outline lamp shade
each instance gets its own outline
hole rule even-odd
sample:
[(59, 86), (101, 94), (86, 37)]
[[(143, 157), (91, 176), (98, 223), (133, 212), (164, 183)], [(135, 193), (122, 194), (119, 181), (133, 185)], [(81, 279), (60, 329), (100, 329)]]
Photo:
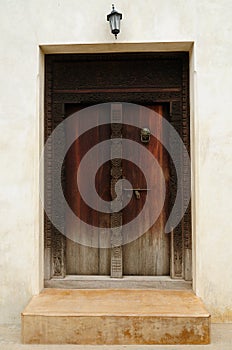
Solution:
[(107, 16), (107, 21), (109, 21), (112, 34), (114, 34), (116, 39), (117, 39), (117, 36), (120, 32), (120, 22), (122, 18), (122, 14), (116, 11), (114, 7), (114, 5), (112, 5), (112, 12), (108, 15)]

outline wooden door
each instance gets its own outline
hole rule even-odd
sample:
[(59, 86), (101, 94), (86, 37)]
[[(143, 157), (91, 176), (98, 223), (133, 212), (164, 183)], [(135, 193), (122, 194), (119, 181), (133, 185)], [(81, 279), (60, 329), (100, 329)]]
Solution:
[[(168, 190), (165, 206), (160, 218), (167, 216), (167, 205), (169, 208), (168, 217), (172, 212), (175, 218), (181, 218), (177, 226), (171, 223), (167, 229), (172, 229), (170, 240), (170, 251), (171, 269), (168, 273), (169, 239), (157, 231), (162, 232), (162, 222), (157, 220), (160, 224), (160, 230), (154, 227), (157, 245), (154, 241), (153, 236), (148, 234), (145, 240), (141, 237), (136, 241), (132, 241), (116, 249), (101, 250), (85, 246), (81, 247), (73, 243), (64, 233), (65, 204), (63, 199), (57, 202), (57, 193), (60, 193), (60, 168), (60, 161), (55, 153), (62, 154), (66, 151), (64, 142), (57, 140), (57, 147), (50, 143), (50, 138), (58, 126), (61, 134), (61, 140), (64, 134), (63, 125), (64, 118), (82, 106), (95, 105), (104, 102), (120, 101), (125, 103), (131, 102), (146, 106), (156, 104), (155, 109), (162, 105), (162, 114), (167, 107), (169, 123), (181, 137), (184, 145), (190, 151), (189, 116), (189, 56), (187, 52), (169, 53), (137, 53), (73, 54), (45, 55), (45, 136), (47, 152), (44, 162), (44, 197), (46, 202), (44, 220), (45, 266), (45, 287), (57, 287), (56, 278), (61, 279), (70, 274), (112, 275), (111, 266), (119, 266), (120, 274), (170, 274), (171, 278), (191, 280), (192, 276), (191, 271), (192, 242), (191, 237), (191, 206), (189, 205), (183, 217), (179, 215), (180, 211), (185, 209), (189, 202), (190, 182), (190, 169), (187, 155), (171, 133), (168, 137), (169, 146), (177, 151), (177, 156), (174, 163), (170, 155), (169, 167), (165, 165), (169, 160), (163, 148), (159, 150), (166, 183)], [(100, 214), (93, 212), (83, 204), (76, 188), (76, 179), (75, 172), (81, 157), (90, 146), (102, 139), (111, 137), (110, 126), (108, 130), (100, 128), (95, 131), (91, 131), (92, 136), (84, 140), (84, 134), (76, 144), (77, 149), (70, 149), (70, 160), (67, 154), (65, 169), (62, 173), (61, 182), (71, 207), (82, 215), (98, 225), (98, 221), (112, 227), (111, 219), (108, 215)], [(101, 185), (101, 172), (105, 173), (103, 180), (109, 179), (104, 188), (98, 188), (100, 194), (107, 200), (112, 200), (112, 194), (109, 188), (111, 165), (109, 161), (97, 174), (97, 186)], [(142, 192), (140, 204), (133, 199), (130, 206), (134, 203), (138, 211), (149, 194)], [(132, 214), (136, 217), (136, 208), (131, 211), (125, 209), (122, 214), (125, 223)], [(154, 243), (156, 253), (151, 260), (147, 253)], [(76, 226), (75, 230), (85, 239), (85, 232)], [(140, 131), (129, 129), (132, 137)], [(133, 172), (139, 179), (140, 175), (136, 167)], [(67, 288), (67, 278), (62, 282)], [(73, 165), (71, 153), (73, 153), (75, 160)], [(71, 224), (67, 217), (66, 226)], [(122, 133), (126, 134), (126, 130), (123, 126)], [(178, 193), (178, 206), (175, 206)], [(148, 149), (151, 145), (143, 146)], [(156, 143), (157, 150), (160, 143)], [(125, 169), (126, 164), (122, 161)], [(131, 259), (132, 253), (135, 258)], [(154, 201), (158, 199), (155, 195)]]
[[(106, 125), (98, 126), (98, 121), (102, 114), (109, 114), (108, 106), (101, 105), (101, 107), (95, 108), (88, 113), (89, 118), (93, 118), (96, 122), (96, 126), (78, 138), (76, 140), (69, 150), (66, 157), (65, 164), (65, 187), (66, 199), (72, 210), (80, 219), (90, 225), (97, 227), (110, 227), (110, 215), (99, 212), (88, 206), (81, 196), (77, 184), (77, 172), (80, 162), (86, 153), (93, 147), (103, 141), (109, 139), (110, 135), (110, 124)], [(68, 275), (110, 275), (110, 264), (111, 258), (110, 253), (110, 249), (100, 249), (92, 247), (87, 243), (89, 232), (72, 222), (71, 218), (66, 216), (66, 229), (70, 232), (66, 241), (66, 271)], [(109, 182), (110, 174), (110, 163), (108, 162), (98, 170), (95, 183), (96, 189), (100, 197), (107, 201), (111, 201), (110, 186)], [(79, 180), (87, 191), (90, 184), (89, 183), (89, 174), (94, 171), (94, 165), (90, 161), (86, 175)], [(79, 106), (70, 104), (66, 106), (66, 117), (77, 111), (87, 106)], [(76, 135), (81, 124), (83, 128), (88, 125), (89, 119), (82, 118), (81, 120), (76, 119), (75, 128)], [(87, 244), (78, 244), (77, 241), (81, 241)], [(102, 157), (99, 151), (98, 158)], [(73, 235), (73, 239), (69, 238)]]
[[(95, 248), (80, 244), (70, 239), (66, 239), (66, 267), (68, 275), (113, 275), (113, 277), (119, 277), (123, 275), (142, 275), (153, 276), (170, 274), (170, 244), (169, 235), (164, 233), (164, 227), (167, 219), (169, 171), (168, 155), (162, 144), (152, 135), (149, 143), (141, 144), (140, 129), (134, 126), (122, 124), (120, 131), (120, 137), (137, 142), (155, 157), (163, 171), (165, 183), (161, 181), (160, 175), (156, 174), (154, 169), (148, 164), (150, 181), (153, 187), (146, 191), (147, 183), (139, 164), (134, 164), (128, 160), (123, 159), (123, 148), (121, 162), (117, 163), (120, 168), (118, 178), (124, 178), (130, 181), (132, 188), (144, 189), (139, 192), (139, 198), (133, 193), (129, 204), (118, 214), (122, 219), (122, 245), (117, 247), (118, 274), (111, 268), (114, 263), (115, 247), (107, 248)], [(96, 127), (91, 129), (76, 140), (67, 154), (65, 162), (65, 169), (66, 183), (65, 188), (66, 198), (71, 208), (78, 217), (92, 225), (99, 227), (112, 228), (112, 214), (98, 212), (87, 205), (81, 197), (77, 184), (77, 170), (83, 156), (94, 146), (105, 140), (113, 139), (110, 104), (93, 108), (91, 117), (96, 119)], [(153, 202), (159, 207), (159, 196), (164, 190), (163, 185), (166, 190), (166, 199), (162, 210), (156, 222), (147, 232), (143, 233), (136, 239), (131, 241), (127, 239), (128, 232), (123, 232), (123, 226), (132, 220), (141, 212), (148, 195), (150, 200), (154, 200), (151, 196), (155, 189), (156, 197)], [(107, 201), (111, 201), (114, 196), (112, 192), (112, 162), (108, 161), (98, 169), (95, 181), (96, 189), (100, 197)], [(163, 120), (166, 108), (161, 104), (150, 106), (150, 122), (154, 116), (153, 111), (157, 112), (160, 116), (156, 121), (156, 128), (161, 139), (163, 131)], [(122, 106), (122, 123), (125, 113), (132, 124), (136, 109), (128, 104)], [(66, 228), (73, 231), (73, 235), (77, 234), (81, 236), (83, 242), (88, 232), (81, 232), (79, 227), (73, 227), (73, 224), (67, 216)], [(109, 125), (97, 125), (102, 112), (107, 113), (109, 117)], [(81, 108), (70, 104), (66, 109), (66, 116)], [(138, 119), (143, 120), (143, 108), (138, 106), (136, 111)], [(88, 173), (85, 177), (79, 179), (88, 188)], [(89, 173), (94, 171), (93, 164), (89, 163)], [(148, 211), (144, 220), (148, 220), (151, 213)], [(133, 146), (128, 151), (133, 153)], [(80, 127), (77, 121), (76, 130)], [(142, 228), (144, 223), (140, 222)], [(150, 125), (143, 125), (149, 128)], [(99, 240), (102, 238), (99, 233)], [(99, 152), (98, 157), (102, 157)], [(111, 151), (109, 147), (109, 156)]]
[[(131, 182), (133, 188), (139, 188), (143, 189), (139, 193), (140, 198), (138, 200), (134, 192), (130, 202), (127, 207), (123, 210), (123, 224), (131, 220), (139, 214), (143, 207), (146, 200), (150, 202), (150, 208), (144, 220), (149, 220), (149, 216), (153, 215), (150, 211), (162, 207), (162, 194), (166, 191), (166, 200), (157, 221), (152, 225), (148, 231), (144, 233), (137, 239), (123, 246), (123, 271), (124, 275), (145, 275), (149, 276), (162, 275), (169, 275), (170, 271), (170, 258), (169, 235), (164, 233), (164, 227), (167, 220), (168, 202), (168, 193), (169, 171), (168, 156), (167, 152), (163, 146), (155, 137), (151, 136), (149, 143), (142, 144), (143, 147), (150, 151), (161, 167), (165, 179), (165, 183), (162, 182), (162, 174), (155, 168), (148, 163), (149, 173), (149, 178), (145, 179), (142, 170), (142, 160), (140, 155), (138, 166), (130, 162), (123, 160), (122, 164), (123, 176)], [(150, 111), (149, 120), (149, 124), (143, 126), (150, 128), (151, 123), (155, 123), (155, 127), (160, 139), (162, 139), (163, 129), (162, 116), (164, 116), (164, 107), (161, 105), (149, 106)], [(123, 129), (123, 137), (137, 142), (141, 144), (140, 130), (127, 124)], [(126, 111), (127, 117), (133, 123), (136, 111), (142, 124), (144, 108), (136, 108), (128, 106)], [(161, 117), (154, 120), (154, 111)], [(141, 230), (144, 224), (141, 219), (139, 223)], [(151, 184), (149, 189), (145, 190), (148, 186), (147, 182)], [(134, 151), (132, 145), (129, 153)]]

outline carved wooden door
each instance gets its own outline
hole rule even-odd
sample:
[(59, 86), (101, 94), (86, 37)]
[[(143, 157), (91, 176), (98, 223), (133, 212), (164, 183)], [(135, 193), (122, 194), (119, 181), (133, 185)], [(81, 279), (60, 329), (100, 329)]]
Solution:
[[(149, 142), (143, 143), (141, 139), (141, 129), (133, 125), (133, 119), (137, 113), (137, 119), (143, 120), (143, 107), (126, 104), (107, 104), (91, 109), (91, 118), (95, 118), (96, 126), (87, 131), (74, 142), (66, 156), (65, 165), (65, 188), (66, 198), (73, 212), (84, 221), (93, 226), (111, 230), (110, 247), (106, 248), (107, 244), (100, 241), (102, 237), (99, 230), (99, 247), (89, 246), (89, 236), (85, 243), (85, 236), (88, 237), (88, 232), (73, 224), (71, 219), (67, 216), (66, 221), (66, 229), (73, 232), (66, 241), (66, 274), (71, 275), (110, 275), (114, 277), (121, 277), (125, 275), (142, 275), (153, 276), (170, 274), (170, 244), (169, 235), (164, 233), (164, 228), (167, 218), (168, 200), (169, 164), (167, 152), (157, 138), (150, 136)], [(82, 198), (77, 184), (77, 172), (81, 161), (89, 150), (106, 140), (112, 140), (108, 150), (108, 160), (101, 165), (96, 173), (95, 181), (96, 191), (101, 198), (109, 202), (115, 199), (115, 184), (118, 180), (126, 179), (131, 183), (129, 188), (122, 182), (121, 194), (123, 203), (124, 198), (130, 197), (128, 204), (122, 210), (103, 213), (89, 207)], [(135, 151), (133, 143), (128, 145), (121, 144), (121, 157), (115, 159), (113, 155), (115, 151), (114, 141), (121, 138), (133, 141), (140, 145), (141, 153), (138, 149), (137, 165), (128, 159), (124, 159), (125, 152), (132, 155)], [(155, 111), (160, 117), (155, 122), (157, 133), (162, 138), (165, 109), (163, 105), (159, 104), (153, 106), (149, 106), (151, 123)], [(146, 201), (153, 203), (137, 226), (141, 233), (136, 236), (124, 229), (126, 224), (132, 222), (143, 209)], [(148, 178), (144, 177), (143, 170), (144, 166), (143, 149), (149, 152), (157, 161), (161, 169), (165, 180), (161, 180), (161, 173), (157, 174), (155, 169), (147, 162)], [(142, 232), (146, 219), (148, 221), (154, 206), (161, 206), (162, 208), (157, 220), (146, 232)], [(82, 188), (89, 189), (88, 175), (95, 172), (94, 163), (89, 162), (86, 176), (82, 175), (78, 180), (82, 182)], [(69, 105), (66, 109), (66, 117), (81, 108), (74, 105)], [(98, 121), (103, 113), (109, 115), (108, 124), (99, 125)], [(81, 238), (82, 245), (75, 239), (76, 235)], [(161, 201), (165, 189), (166, 193), (164, 203)], [(101, 159), (102, 155), (100, 149), (96, 156)], [(123, 124), (125, 114), (127, 120), (128, 124)], [(150, 124), (143, 125), (149, 130)], [(77, 121), (76, 126), (76, 131), (80, 126)], [(88, 123), (87, 119), (80, 122)], [(155, 192), (157, 198), (152, 198)], [(74, 240), (70, 239), (73, 233)]]
[[(111, 122), (111, 109), (108, 110), (108, 125), (103, 126), (97, 125), (80, 137), (70, 149), (64, 162), (60, 157), (64, 155), (67, 145), (62, 141), (65, 134), (63, 123), (69, 115), (81, 108), (114, 101), (129, 102), (149, 107), (163, 115), (181, 138), (186, 149), (190, 151), (189, 94), (189, 56), (188, 52), (168, 53), (117, 53), (65, 54), (45, 55), (45, 136), (47, 152), (44, 162), (44, 186), (45, 210), (44, 220), (45, 266), (45, 286), (49, 287), (66, 286), (71, 278), (70, 286), (79, 288), (79, 281), (85, 281), (84, 286), (89, 287), (88, 281), (102, 280), (102, 278), (73, 277), (67, 275), (102, 275), (118, 277), (125, 275), (169, 275), (173, 278), (190, 281), (192, 277), (191, 267), (192, 251), (191, 228), (191, 208), (189, 204), (190, 182), (190, 170), (188, 156), (171, 131), (167, 138), (168, 156), (164, 147), (157, 141), (164, 133), (163, 122), (157, 123), (157, 138), (152, 137), (148, 145), (140, 142), (140, 128), (149, 127), (149, 121), (139, 127), (122, 125), (118, 132), (122, 138), (129, 138), (156, 157), (164, 174), (165, 186), (160, 176), (155, 177), (153, 184), (147, 184), (138, 166), (129, 160), (121, 159), (126, 155), (122, 146), (120, 161), (104, 163), (97, 172), (95, 182), (98, 194), (104, 200), (110, 202), (116, 198), (113, 188), (114, 181), (124, 177), (130, 180), (132, 188), (146, 186), (153, 190), (139, 191), (139, 200), (134, 190), (130, 201), (123, 210), (111, 214), (92, 209), (83, 200), (78, 190), (77, 181), (77, 169), (84, 155), (97, 144), (114, 138)], [(151, 199), (154, 207), (158, 206), (164, 187), (166, 188), (165, 204), (156, 223), (137, 238), (133, 230), (125, 231), (125, 226), (139, 216), (146, 204)], [(106, 248), (105, 240), (99, 232), (97, 247), (89, 241), (90, 232), (86, 232), (67, 215), (64, 223), (67, 206), (63, 199), (60, 183), (62, 184), (66, 198), (73, 212), (93, 226), (100, 227), (100, 231), (111, 229), (110, 247)], [(88, 188), (88, 173), (93, 173), (93, 164), (90, 160), (87, 171), (78, 181), (83, 184), (84, 188)], [(142, 278), (128, 278), (120, 282), (103, 278), (106, 287), (117, 282), (125, 285), (124, 281), (142, 280)], [(126, 117), (133, 119), (134, 112), (122, 109), (122, 123)], [(58, 126), (59, 134), (58, 140), (53, 144), (50, 138)], [(100, 120), (102, 112), (96, 110), (92, 115), (93, 119)], [(147, 222), (146, 218), (139, 221), (137, 227), (143, 233), (143, 224)], [(167, 218), (170, 234), (164, 234), (163, 228)], [(129, 194), (125, 189), (128, 184), (123, 184), (123, 198)], [(121, 166), (121, 170), (115, 168), (112, 176), (112, 169), (118, 162)], [(154, 174), (154, 169), (148, 164), (145, 168), (151, 169), (151, 178)], [(147, 213), (149, 219), (153, 210), (152, 205)], [(109, 145), (108, 156), (115, 151)], [(135, 154), (134, 147), (129, 148), (130, 154)], [(81, 125), (76, 125), (73, 130), (74, 134)], [(95, 157), (101, 159), (102, 155), (100, 151)], [(182, 218), (181, 211), (188, 207)], [(177, 152), (173, 159), (172, 150)], [(140, 155), (139, 163), (144, 157)], [(75, 239), (76, 233), (80, 239)]]

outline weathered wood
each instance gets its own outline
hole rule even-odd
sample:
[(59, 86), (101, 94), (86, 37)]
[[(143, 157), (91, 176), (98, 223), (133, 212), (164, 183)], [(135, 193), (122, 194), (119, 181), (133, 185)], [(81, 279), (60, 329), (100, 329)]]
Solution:
[[(44, 160), (44, 198), (47, 203), (47, 214), (47, 216), (44, 212), (44, 263), (45, 266), (44, 271), (45, 278), (48, 279), (52, 277), (52, 248), (53, 242), (52, 237), (54, 229), (48, 215), (51, 216), (52, 208), (52, 200), (51, 196), (52, 182), (52, 161), (51, 163), (52, 155), (52, 151), (50, 151), (49, 157)], [(54, 128), (51, 116), (52, 114), (52, 78), (53, 80), (52, 71), (52, 65), (47, 62), (46, 65), (46, 77), (45, 100), (45, 118), (44, 127), (45, 125), (44, 133), (45, 143), (51, 134)], [(51, 140), (49, 146), (51, 149)]]
[(185, 280), (187, 281), (191, 281), (192, 279), (192, 249), (185, 249)]
[[(170, 121), (183, 138), (185, 146), (189, 149), (189, 107), (188, 74), (188, 53), (156, 53), (108, 54), (74, 55), (49, 55), (45, 57), (46, 63), (45, 127), (45, 140), (50, 135), (52, 131), (62, 120), (64, 107), (71, 104), (87, 105), (105, 102), (120, 101), (137, 103), (143, 105), (158, 103), (172, 104)], [(173, 245), (174, 250), (173, 277), (178, 278), (191, 278), (191, 272), (188, 266), (190, 262), (184, 261), (191, 246), (191, 210), (190, 206), (180, 225), (175, 229)], [(64, 276), (66, 267), (65, 256), (66, 245), (63, 236), (56, 233), (50, 221), (45, 218), (45, 233), (46, 265), (53, 265), (46, 268), (47, 277), (54, 274), (54, 262), (58, 261), (55, 273)], [(105, 267), (110, 256), (110, 250), (101, 250), (98, 257), (99, 274), (110, 274), (109, 270)], [(50, 196), (52, 183), (51, 178), (52, 160), (45, 171), (45, 194)], [(176, 187), (172, 164), (170, 170), (170, 198), (174, 199)], [(186, 179), (186, 165), (185, 160), (180, 159), (183, 177), (183, 203), (185, 199), (184, 194), (187, 184)], [(51, 201), (49, 209), (53, 207)], [(114, 74), (111, 73), (114, 66)]]
[[(65, 145), (63, 141), (65, 137), (65, 131), (63, 126), (59, 131), (60, 136), (59, 140), (54, 147), (53, 143), (51, 148), (52, 152), (52, 158), (50, 159), (51, 167), (51, 187), (49, 192), (48, 190), (48, 196), (51, 196), (51, 202), (50, 200), (52, 223), (54, 219), (55, 220), (60, 222), (60, 226), (64, 227), (65, 219), (65, 210), (63, 204), (64, 203), (56, 202), (56, 195), (55, 188), (57, 188), (57, 183), (61, 182), (64, 186), (64, 168), (62, 164), (61, 176), (57, 177), (57, 170), (60, 166), (60, 162), (59, 155), (63, 152)], [(56, 276), (62, 278), (66, 275), (66, 256), (65, 254), (66, 238), (57, 228), (52, 226), (52, 233), (51, 260), (52, 258), (51, 272), (52, 276)], [(52, 108), (52, 123), (54, 127), (62, 122), (63, 120), (64, 109), (62, 104), (57, 103), (53, 103)]]
[(174, 233), (172, 228), (170, 235), (170, 277), (173, 278), (175, 277), (175, 271), (174, 254)]
[[(145, 222), (148, 222), (152, 212), (147, 212), (145, 218), (139, 222), (139, 227), (142, 235), (137, 239), (123, 246), (123, 266), (125, 275), (170, 275), (170, 235), (164, 233), (164, 228), (168, 215), (168, 203), (169, 171), (168, 156), (163, 146), (156, 138), (152, 136), (148, 144), (142, 144), (140, 138), (140, 130), (132, 126), (125, 125), (123, 131), (123, 138), (132, 140), (137, 142), (154, 156), (162, 170), (162, 173), (157, 172), (157, 169), (149, 163), (144, 166), (150, 169), (146, 180), (143, 173), (143, 154), (139, 155), (139, 161), (136, 167), (133, 163), (123, 160), (123, 176), (131, 182), (133, 188), (143, 188), (152, 187), (146, 191), (141, 191), (139, 200), (133, 195), (129, 204), (123, 211), (123, 222), (124, 224), (134, 219), (141, 211), (146, 200), (150, 203), (150, 211), (160, 207), (161, 212), (156, 222), (152, 225), (148, 231), (143, 233), (142, 229)], [(165, 116), (164, 106), (160, 105), (150, 106), (147, 112), (150, 122), (146, 127), (150, 128), (150, 125), (155, 126), (156, 131), (162, 141), (163, 135), (163, 119)], [(127, 118), (133, 125), (133, 119), (137, 118), (143, 123), (143, 107), (128, 106), (125, 111)], [(162, 209), (162, 193), (166, 193), (166, 200)], [(165, 179), (165, 187), (164, 189), (162, 180), (163, 175)], [(133, 146), (131, 146), (130, 153), (133, 154)], [(158, 113), (155, 120), (154, 112)]]
[(120, 192), (116, 197), (115, 187), (116, 183), (121, 179), (122, 173), (122, 145), (121, 141), (122, 133), (122, 105), (118, 103), (114, 105), (112, 102), (111, 107), (111, 181), (111, 198), (115, 203), (111, 205), (111, 211), (112, 209), (111, 218), (111, 276), (113, 278), (122, 278), (123, 272), (122, 247), (122, 211), (117, 211), (114, 209), (122, 208), (122, 188), (120, 188)]
[[(188, 80), (189, 72), (189, 66), (187, 60), (184, 59), (182, 69), (182, 92), (183, 90), (182, 99), (182, 139), (185, 146), (190, 155), (190, 130), (189, 115), (190, 113), (189, 98), (186, 97), (189, 96), (189, 78)], [(184, 277), (187, 281), (192, 279), (192, 241), (191, 218), (191, 198), (187, 209), (182, 221), (183, 223), (184, 251)], [(183, 202), (185, 205), (188, 200), (186, 193), (191, 190), (191, 178), (189, 172), (190, 170), (187, 165), (188, 161), (185, 154), (183, 157), (182, 162), (183, 184)]]
[(181, 92), (181, 88), (177, 87), (178, 88), (167, 87), (165, 88), (113, 88), (115, 89), (109, 88), (104, 88), (100, 89), (96, 88), (87, 89), (83, 89), (69, 90), (70, 89), (63, 90), (59, 90), (57, 89), (53, 91), (56, 93), (80, 93), (84, 93), (82, 94), (89, 93), (94, 93), (92, 92), (99, 93), (105, 93), (103, 92), (112, 93), (119, 92), (120, 94), (123, 90), (123, 92)]
[[(184, 241), (182, 219), (180, 223), (173, 229), (172, 234), (173, 235), (171, 251), (172, 251), (172, 272), (171, 274), (172, 278), (184, 278)], [(175, 163), (175, 167), (170, 165), (169, 202), (170, 212), (174, 205), (176, 199), (177, 187), (177, 172), (178, 174), (180, 184), (182, 184), (183, 178), (183, 171), (182, 150), (180, 145), (175, 135), (171, 134), (169, 137), (169, 146), (176, 150), (177, 157)], [(171, 124), (179, 134), (181, 137), (182, 131), (182, 115), (181, 102), (172, 102), (172, 113), (170, 116), (170, 120)], [(180, 200), (177, 204), (176, 211), (173, 215), (177, 217), (180, 216), (181, 210), (184, 202)], [(181, 186), (182, 200), (183, 200), (183, 186)]]
[[(108, 125), (98, 126), (98, 121), (100, 117), (101, 113), (105, 113), (104, 108), (91, 109), (88, 114), (89, 118), (95, 118), (96, 122), (96, 127), (90, 130), (76, 140), (70, 148), (65, 158), (66, 178), (65, 194), (69, 205), (73, 212), (83, 221), (92, 226), (99, 227), (110, 227), (110, 214), (101, 213), (88, 206), (82, 198), (77, 185), (77, 172), (80, 163), (85, 154), (95, 145), (104, 140), (110, 138), (110, 128)], [(89, 246), (89, 232), (84, 229), (83, 226), (77, 226), (67, 214), (66, 219), (66, 230), (73, 239), (67, 239), (66, 245), (67, 267), (67, 274), (90, 275), (109, 274), (110, 270), (110, 249), (100, 249)], [(110, 169), (109, 162), (101, 166), (97, 173), (96, 185), (96, 189), (99, 195), (105, 200), (110, 200), (110, 186), (109, 179)], [(80, 185), (80, 181), (87, 191), (89, 186), (88, 177), (94, 170), (94, 164), (88, 164), (87, 173), (78, 179)], [(78, 111), (85, 106), (70, 105), (66, 107), (66, 116)], [(71, 131), (77, 134), (80, 127), (88, 125), (88, 118), (77, 119), (76, 130)], [(100, 160), (101, 156), (99, 152), (98, 156)], [(78, 243), (81, 239), (82, 244)]]

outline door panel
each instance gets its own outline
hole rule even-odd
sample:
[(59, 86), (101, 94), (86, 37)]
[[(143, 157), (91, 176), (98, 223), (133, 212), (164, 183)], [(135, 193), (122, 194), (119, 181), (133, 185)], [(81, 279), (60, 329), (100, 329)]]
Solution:
[[(133, 140), (143, 145), (146, 149), (150, 151), (159, 163), (163, 172), (165, 180), (165, 188), (162, 187), (161, 174), (157, 174), (156, 169), (147, 165), (149, 168), (149, 177), (148, 182), (152, 184), (151, 192), (145, 191), (140, 191), (140, 200), (134, 194), (129, 204), (123, 211), (123, 223), (132, 220), (142, 209), (146, 199), (154, 202), (158, 209), (161, 205), (161, 191), (166, 191), (166, 198), (164, 206), (158, 219), (154, 225), (146, 232), (136, 240), (123, 246), (123, 271), (124, 275), (169, 275), (170, 271), (170, 244), (169, 235), (164, 233), (164, 228), (167, 217), (168, 202), (167, 198), (168, 192), (167, 190), (168, 186), (169, 176), (168, 155), (161, 143), (155, 137), (151, 136), (150, 142), (146, 144), (142, 144), (140, 138), (140, 130), (131, 126), (124, 126), (123, 133), (123, 137)], [(140, 162), (137, 167), (133, 163), (123, 160), (123, 176), (131, 182), (133, 188), (147, 188), (147, 184), (142, 172), (138, 169), (142, 167), (142, 159), (140, 158)], [(157, 132), (161, 139), (163, 131), (162, 122), (162, 115), (164, 115), (164, 107), (161, 105), (149, 106), (151, 111), (150, 116), (150, 122), (154, 123), (154, 118), (153, 111), (159, 114), (160, 118), (155, 121), (155, 127)], [(126, 112), (132, 123), (137, 109), (128, 107)], [(142, 116), (143, 107), (138, 109), (139, 118), (142, 122), (143, 114)], [(149, 220), (151, 213), (147, 213), (145, 220)], [(141, 231), (144, 224), (140, 219)], [(153, 193), (155, 193), (156, 198), (152, 198)], [(144, 125), (144, 127), (150, 127), (150, 125)], [(133, 152), (133, 146), (131, 146), (131, 152)]]
[[(165, 204), (157, 221), (149, 230), (136, 240), (122, 246), (123, 256), (122, 263), (124, 275), (169, 275), (170, 271), (169, 235), (164, 233), (164, 226), (167, 218), (168, 196), (166, 196)], [(110, 139), (111, 131), (110, 125), (97, 126), (79, 137), (70, 148), (65, 159), (65, 175), (66, 181), (65, 190), (66, 198), (73, 212), (84, 221), (97, 227), (110, 227), (110, 214), (101, 213), (89, 207), (82, 199), (77, 186), (77, 170), (83, 156), (95, 145), (105, 140)], [(111, 249), (98, 249), (79, 244), (75, 242), (75, 235), (78, 234), (83, 240), (88, 233), (75, 226), (69, 216), (66, 216), (66, 229), (72, 232), (74, 240), (66, 239), (66, 264), (67, 274), (72, 275), (110, 275), (111, 267)], [(123, 177), (130, 181), (133, 188), (147, 188), (146, 180), (138, 164), (136, 165), (129, 161), (122, 159), (122, 173)], [(168, 155), (159, 141), (152, 136), (150, 142), (143, 146), (152, 153), (159, 163), (164, 173), (166, 191), (168, 187), (169, 175)], [(110, 162), (107, 162), (98, 170), (95, 183), (97, 192), (104, 200), (111, 201), (110, 178)], [(134, 219), (142, 209), (146, 200), (147, 192), (140, 192), (140, 200), (136, 199), (134, 193), (130, 202), (122, 212), (123, 224), (127, 223)], [(155, 189), (156, 197), (154, 199), (155, 205), (160, 206), (159, 192), (163, 191), (162, 182), (153, 169), (146, 165), (150, 170), (150, 179)], [(139, 128), (128, 125), (123, 125), (122, 132), (122, 137), (135, 141), (141, 144)], [(109, 105), (101, 106), (91, 109), (91, 117), (96, 119), (96, 123), (102, 113), (108, 113), (110, 123), (110, 112)], [(165, 111), (163, 105), (149, 106), (151, 113), (150, 118), (153, 118), (153, 110), (163, 116)], [(70, 105), (66, 105), (66, 116), (71, 114), (86, 106)], [(134, 109), (128, 105), (123, 111), (132, 122), (134, 117)], [(163, 133), (162, 122), (162, 117), (157, 122), (156, 128), (161, 138)], [(88, 188), (88, 176), (78, 180), (83, 182), (84, 187)], [(138, 105), (137, 112), (141, 121), (143, 117), (142, 110)], [(93, 166), (90, 162), (88, 172), (90, 173), (94, 171)], [(77, 122), (75, 133), (80, 126)], [(147, 213), (148, 217), (144, 219), (148, 219), (151, 213)], [(140, 224), (142, 229), (143, 223), (141, 220)], [(82, 123), (89, 122), (82, 120)], [(134, 151), (132, 146), (131, 152)]]
[[(86, 153), (94, 146), (100, 142), (110, 138), (110, 125), (104, 125), (102, 126), (97, 126), (80, 136), (73, 144), (68, 151), (65, 161), (65, 166), (66, 188), (65, 187), (66, 198), (73, 212), (83, 221), (91, 225), (98, 227), (110, 227), (110, 214), (101, 213), (89, 207), (82, 198), (77, 187), (77, 171), (81, 160)], [(66, 217), (66, 224), (67, 230), (73, 234), (74, 240), (66, 239), (66, 264), (67, 274), (74, 275), (110, 275), (110, 249), (99, 249), (83, 245), (76, 243), (77, 234), (83, 242), (89, 233), (75, 226), (70, 217)], [(109, 183), (110, 169), (110, 163), (108, 162), (97, 171), (95, 186), (99, 196), (108, 201), (111, 200)], [(107, 113), (106, 106), (93, 109), (88, 117), (96, 119), (96, 126), (101, 113)], [(85, 107), (86, 106), (66, 105), (66, 116), (67, 116)], [(88, 180), (88, 173), (84, 177), (79, 179), (87, 190), (89, 185)], [(88, 119), (84, 120), (83, 119), (75, 124), (76, 134), (82, 122), (82, 127), (88, 123)], [(89, 163), (87, 171), (90, 173), (94, 171), (93, 164)], [(99, 158), (102, 155), (98, 154)]]

